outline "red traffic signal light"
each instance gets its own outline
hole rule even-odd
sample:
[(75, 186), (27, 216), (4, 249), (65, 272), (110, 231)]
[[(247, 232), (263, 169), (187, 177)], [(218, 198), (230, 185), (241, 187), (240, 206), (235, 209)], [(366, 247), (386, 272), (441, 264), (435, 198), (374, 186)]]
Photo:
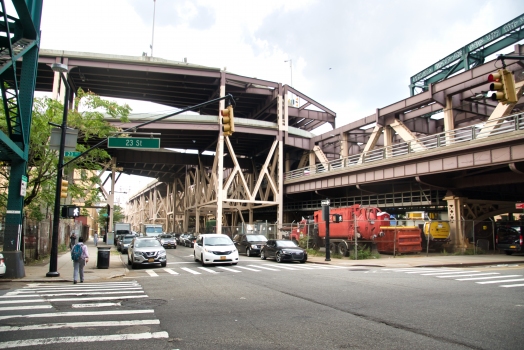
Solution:
[(518, 101), (516, 93), (514, 77), (512, 73), (505, 69), (500, 69), (497, 73), (493, 73), (488, 76), (488, 82), (491, 82), (490, 87), (490, 91), (494, 92), (491, 96), (492, 101), (498, 101), (504, 104), (510, 104), (515, 103)]
[(235, 132), (234, 117), (233, 107), (230, 105), (225, 109), (221, 110), (222, 120), (222, 130), (224, 134), (224, 136), (230, 136)]

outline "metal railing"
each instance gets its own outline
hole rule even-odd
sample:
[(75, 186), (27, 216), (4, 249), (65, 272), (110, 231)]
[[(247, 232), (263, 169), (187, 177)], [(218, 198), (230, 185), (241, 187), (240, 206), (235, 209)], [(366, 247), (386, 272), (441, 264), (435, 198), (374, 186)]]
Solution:
[(284, 173), (285, 180), (292, 180), (316, 174), (320, 174), (349, 168), (355, 166), (396, 157), (422, 152), (433, 149), (441, 148), (465, 142), (478, 140), (493, 136), (524, 130), (524, 114), (515, 114), (513, 115), (491, 120), (470, 126), (452, 130), (416, 139), (411, 141), (399, 143), (394, 145), (375, 149), (355, 155), (330, 161), (326, 163), (319, 163)]

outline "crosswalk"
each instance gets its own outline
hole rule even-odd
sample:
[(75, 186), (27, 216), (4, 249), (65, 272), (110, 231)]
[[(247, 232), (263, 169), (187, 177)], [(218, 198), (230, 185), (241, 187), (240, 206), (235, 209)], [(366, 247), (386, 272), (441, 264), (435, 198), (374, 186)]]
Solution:
[[(0, 295), (0, 349), (56, 344), (94, 342), (163, 339), (168, 338), (168, 333), (159, 329), (160, 321), (155, 317), (154, 310), (149, 308), (137, 308), (122, 304), (149, 298), (137, 281), (121, 282), (62, 284), (36, 283)], [(140, 332), (125, 332), (129, 329), (136, 329), (138, 325)]]
[(217, 266), (203, 267), (195, 263), (188, 267), (175, 267), (139, 270), (133, 270), (133, 275), (127, 278), (162, 277), (189, 275), (214, 275), (222, 272), (239, 273), (244, 272), (253, 273), (266, 272), (293, 271), (316, 270), (322, 270), (347, 269), (347, 267), (333, 265), (311, 264), (303, 265), (291, 264), (287, 265), (279, 264), (252, 264), (229, 266)]
[(524, 287), (524, 275), (517, 275), (513, 274), (511, 275), (501, 274), (497, 272), (490, 272), (474, 270), (437, 268), (386, 268), (381, 271), (386, 271), (399, 272), (409, 274), (417, 274), (423, 276), (428, 276), (441, 279), (453, 279), (459, 281), (469, 281), (481, 285), (496, 285), (503, 288), (513, 288)]

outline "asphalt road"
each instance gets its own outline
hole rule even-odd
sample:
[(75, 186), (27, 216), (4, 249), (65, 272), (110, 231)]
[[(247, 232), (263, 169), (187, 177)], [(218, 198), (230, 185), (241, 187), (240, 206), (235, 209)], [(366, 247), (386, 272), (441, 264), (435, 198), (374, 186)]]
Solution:
[(460, 349), (519, 349), (524, 341), (524, 334), (520, 329), (524, 319), (524, 268), (520, 266), (489, 266), (474, 268), (389, 269), (376, 267), (346, 267), (310, 264), (283, 264), (242, 256), (238, 266), (213, 266), (204, 268), (193, 260), (191, 248), (179, 247), (168, 251), (168, 267), (147, 267), (130, 271), (126, 278), (76, 285), (60, 283), (27, 284), (17, 283), (3, 284), (0, 293), (0, 348), (77, 349), (162, 349)]

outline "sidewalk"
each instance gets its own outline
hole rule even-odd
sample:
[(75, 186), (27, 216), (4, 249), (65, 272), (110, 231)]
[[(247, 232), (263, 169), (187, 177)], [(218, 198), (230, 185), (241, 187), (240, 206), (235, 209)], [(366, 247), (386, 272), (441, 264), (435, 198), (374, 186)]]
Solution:
[[(344, 266), (401, 268), (412, 267), (461, 267), (491, 265), (524, 265), (524, 255), (509, 256), (504, 254), (468, 255), (444, 255), (431, 253), (427, 256), (422, 254), (408, 254), (395, 257), (391, 255), (381, 255), (380, 259), (352, 260), (348, 259), (331, 258), (331, 261), (325, 261), (325, 256), (308, 256), (308, 263), (337, 265)], [(109, 269), (97, 269), (97, 261), (98, 249), (91, 240), (86, 243), (90, 257), (84, 271), (86, 282), (102, 281), (125, 276), (128, 270), (115, 246), (109, 246), (102, 243), (98, 247), (111, 247)], [(38, 283), (51, 282), (73, 282), (73, 264), (69, 250), (59, 254), (57, 264), (60, 277), (45, 277), (49, 270), (49, 263), (25, 266), (25, 277), (21, 279), (8, 279), (0, 278), (0, 282), (8, 282), (13, 281)], [(246, 259), (242, 255), (241, 260)]]
[[(89, 260), (84, 269), (84, 282), (90, 282), (104, 280), (108, 280), (113, 278), (125, 276), (127, 271), (126, 265), (120, 260), (120, 254), (116, 249), (116, 247), (107, 245), (100, 240), (98, 246), (94, 247), (94, 241), (90, 240), (84, 244), (88, 247), (89, 256)], [(40, 283), (49, 282), (73, 282), (73, 262), (71, 259), (71, 250), (59, 254), (57, 261), (57, 269), (60, 275), (59, 277), (45, 277), (50, 267), (49, 263), (37, 265), (25, 265), (25, 277), (20, 279), (0, 279), (0, 282), (14, 281)], [(103, 269), (97, 268), (98, 247), (110, 247), (111, 249), (109, 261), (109, 268)], [(114, 255), (116, 251), (119, 255)]]
[(418, 254), (407, 254), (399, 256), (386, 255), (382, 254), (380, 259), (351, 260), (348, 258), (341, 259), (332, 257), (330, 262), (325, 261), (325, 256), (308, 257), (308, 263), (329, 264), (343, 266), (358, 266), (381, 267), (395, 268), (416, 267), (462, 267), (488, 265), (519, 264), (524, 266), (524, 255), (510, 256), (503, 254), (463, 255), (444, 255), (431, 253), (427, 257), (425, 253)]

